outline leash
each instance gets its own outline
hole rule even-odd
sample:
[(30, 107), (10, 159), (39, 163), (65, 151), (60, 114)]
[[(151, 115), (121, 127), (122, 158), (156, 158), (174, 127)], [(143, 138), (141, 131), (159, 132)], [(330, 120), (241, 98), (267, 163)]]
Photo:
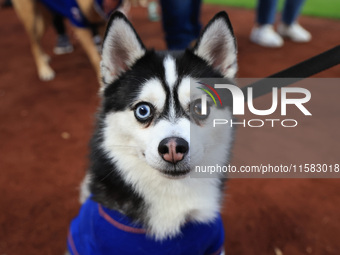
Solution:
[[(273, 87), (281, 88), (292, 84), (306, 78), (340, 64), (340, 45), (333, 48), (306, 60), (295, 65), (258, 81), (242, 88), (242, 90), (245, 96), (245, 100), (247, 100), (247, 92), (249, 87), (253, 87), (253, 98), (256, 98), (272, 92)], [(274, 85), (270, 78), (286, 78), (284, 79), (276, 79)]]

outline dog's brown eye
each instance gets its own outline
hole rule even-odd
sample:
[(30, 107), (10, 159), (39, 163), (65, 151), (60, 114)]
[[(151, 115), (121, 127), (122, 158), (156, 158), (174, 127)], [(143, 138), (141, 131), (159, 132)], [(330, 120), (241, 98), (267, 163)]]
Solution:
[(202, 115), (202, 104), (200, 103), (198, 103), (194, 105), (194, 108), (195, 114), (200, 115)]
[(203, 108), (201, 99), (196, 99), (191, 105), (190, 110), (193, 116), (194, 117), (200, 120), (204, 120), (205, 119), (209, 116), (210, 112), (210, 108), (209, 103), (207, 103), (206, 108), (206, 112), (204, 115), (202, 112), (202, 108)]

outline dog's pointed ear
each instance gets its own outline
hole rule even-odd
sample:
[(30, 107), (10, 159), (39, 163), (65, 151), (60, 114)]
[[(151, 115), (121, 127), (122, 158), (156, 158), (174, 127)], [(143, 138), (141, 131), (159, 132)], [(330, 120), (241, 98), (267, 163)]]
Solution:
[(237, 48), (236, 41), (230, 21), (227, 13), (223, 11), (215, 15), (215, 16), (208, 24), (202, 33), (196, 45), (193, 49), (194, 53), (206, 61), (210, 65), (215, 69), (219, 71), (224, 77), (233, 78), (235, 77), (238, 68), (237, 61)]
[(127, 19), (122, 13), (117, 11), (111, 15), (110, 19), (107, 26), (103, 42), (102, 52), (101, 69), (102, 81), (104, 86), (109, 84), (113, 82), (118, 76), (125, 72), (140, 58), (145, 54), (146, 50), (144, 46), (136, 32), (131, 24)]

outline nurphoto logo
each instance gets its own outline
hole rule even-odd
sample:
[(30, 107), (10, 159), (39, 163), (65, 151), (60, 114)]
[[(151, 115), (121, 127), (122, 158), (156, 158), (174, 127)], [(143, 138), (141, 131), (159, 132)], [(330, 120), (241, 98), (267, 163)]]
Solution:
[[(278, 87), (272, 87), (272, 103), (270, 109), (256, 109), (254, 105), (253, 90), (252, 86), (247, 88), (247, 100), (245, 100), (245, 95), (241, 88), (231, 84), (216, 84), (212, 86), (202, 82), (198, 82), (203, 86), (197, 88), (205, 92), (201, 97), (201, 114), (205, 115), (209, 114), (207, 110), (209, 106), (207, 96), (209, 96), (216, 106), (223, 107), (223, 104), (228, 102), (222, 102), (221, 93), (225, 91), (232, 95), (232, 114), (235, 116), (245, 115), (245, 101), (247, 102), (248, 110), (253, 114), (259, 116), (268, 116), (274, 113), (278, 109), (279, 105), (278, 101), (280, 100), (280, 116), (287, 116), (287, 105), (293, 105), (306, 116), (312, 116), (311, 112), (303, 105), (311, 100), (311, 95), (310, 91), (304, 88), (294, 87), (285, 87), (281, 88), (281, 93), (278, 92)], [(282, 127), (296, 127), (298, 124), (297, 120), (293, 119), (273, 119), (267, 118), (265, 119), (254, 119), (239, 121), (237, 122), (232, 119), (213, 119), (213, 128), (217, 125), (240, 125), (244, 127), (248, 126), (251, 127), (262, 127), (268, 122), (273, 128), (277, 122), (280, 122)], [(294, 93), (294, 98), (289, 95)], [(219, 89), (220, 95), (216, 90)]]

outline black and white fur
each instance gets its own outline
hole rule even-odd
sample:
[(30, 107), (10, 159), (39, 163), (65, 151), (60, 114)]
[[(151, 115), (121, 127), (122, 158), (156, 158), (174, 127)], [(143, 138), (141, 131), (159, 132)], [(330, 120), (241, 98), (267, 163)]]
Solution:
[[(157, 52), (146, 49), (132, 26), (122, 13), (116, 12), (110, 19), (104, 39), (101, 65), (102, 79), (102, 87), (101, 92), (102, 102), (97, 118), (97, 127), (91, 142), (91, 162), (90, 169), (82, 185), (81, 202), (91, 193), (94, 200), (129, 217), (134, 221), (143, 225), (149, 235), (158, 240), (178, 235), (183, 224), (188, 221), (209, 222), (214, 220), (220, 209), (223, 190), (223, 178), (190, 178), (189, 176), (195, 165), (219, 162), (224, 165), (229, 158), (233, 137), (233, 129), (222, 128), (209, 137), (203, 137), (196, 147), (190, 146), (190, 125), (194, 125), (199, 133), (206, 123), (191, 117), (190, 106), (193, 103), (190, 96), (190, 79), (198, 80), (204, 77), (226, 78), (233, 79), (237, 70), (237, 50), (232, 28), (226, 13), (222, 12), (216, 15), (207, 26), (193, 49), (182, 52)], [(179, 162), (174, 165), (164, 160), (158, 152), (159, 143), (167, 137), (180, 137), (189, 143), (189, 153)], [(153, 108), (152, 118), (145, 122), (139, 121), (136, 117), (136, 106), (143, 102), (150, 104)], [(230, 116), (230, 109), (222, 109)]]

